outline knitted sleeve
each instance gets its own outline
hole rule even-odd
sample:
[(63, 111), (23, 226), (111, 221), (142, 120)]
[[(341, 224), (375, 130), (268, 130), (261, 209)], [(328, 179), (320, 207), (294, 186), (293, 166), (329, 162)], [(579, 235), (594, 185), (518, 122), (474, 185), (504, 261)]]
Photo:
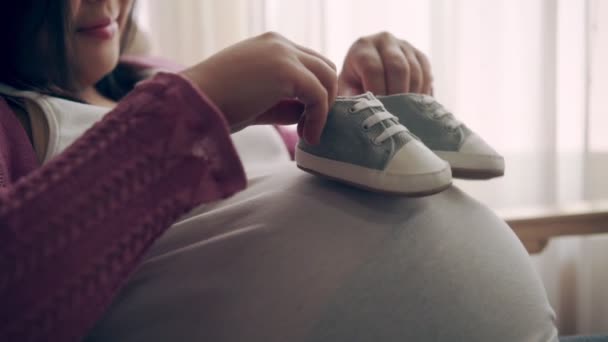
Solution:
[(112, 111), (54, 160), (0, 190), (0, 341), (68, 341), (81, 339), (103, 313), (142, 255), (157, 237), (181, 215), (200, 203), (226, 197), (245, 187), (245, 178), (242, 166), (232, 144), (225, 120), (209, 100), (184, 78), (174, 74), (162, 73), (140, 84)]

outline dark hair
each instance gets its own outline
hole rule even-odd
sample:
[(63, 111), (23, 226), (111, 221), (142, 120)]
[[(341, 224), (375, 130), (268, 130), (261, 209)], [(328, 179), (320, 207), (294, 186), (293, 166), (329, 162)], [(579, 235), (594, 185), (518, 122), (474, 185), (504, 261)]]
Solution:
[[(0, 53), (0, 81), (19, 89), (35, 91), (46, 94), (75, 100), (79, 100), (75, 91), (77, 86), (70, 60), (71, 43), (66, 38), (72, 27), (70, 0), (20, 0), (11, 2), (11, 8), (4, 8), (0, 13), (0, 42), (3, 46), (4, 53)], [(118, 100), (128, 92), (134, 82), (132, 78), (136, 75), (125, 67), (117, 67), (96, 84), (97, 89), (106, 96), (114, 100)], [(132, 19), (130, 13), (121, 41), (121, 54), (132, 38)]]

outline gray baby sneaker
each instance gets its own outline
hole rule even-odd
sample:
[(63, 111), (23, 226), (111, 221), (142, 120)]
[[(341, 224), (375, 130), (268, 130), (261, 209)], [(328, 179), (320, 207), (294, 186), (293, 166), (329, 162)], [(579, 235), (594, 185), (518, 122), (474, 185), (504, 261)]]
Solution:
[(310, 145), (301, 138), (294, 154), (298, 167), (308, 172), (323, 176), (369, 190), (380, 192), (416, 196), (429, 195), (446, 189), (451, 183), (451, 171), (449, 165), (438, 157), (404, 127), (400, 124), (395, 116), (385, 110), (381, 102), (370, 93), (349, 97), (338, 97), (328, 115), (327, 122), (318, 145)]
[(378, 97), (388, 111), (399, 117), (399, 122), (407, 127), (414, 134), (429, 148), (441, 158), (447, 161), (451, 166), (454, 178), (478, 179), (488, 179), (503, 176), (505, 167), (504, 158), (499, 154), (475, 133), (458, 120), (431, 96), (410, 93)]

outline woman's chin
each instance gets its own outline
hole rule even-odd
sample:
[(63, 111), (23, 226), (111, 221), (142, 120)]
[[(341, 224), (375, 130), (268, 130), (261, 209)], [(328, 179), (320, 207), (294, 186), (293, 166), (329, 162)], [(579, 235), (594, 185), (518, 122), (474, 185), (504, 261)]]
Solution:
[(88, 67), (113, 65), (118, 61), (120, 54), (120, 45), (117, 39), (113, 39), (117, 41), (105, 41), (97, 42), (89, 40), (77, 40), (75, 46), (74, 51), (75, 63), (81, 67), (90, 66)]
[(80, 58), (77, 62), (77, 78), (81, 80), (81, 84), (92, 85), (96, 83), (112, 71), (118, 63), (119, 59), (119, 55), (118, 51), (104, 51), (104, 53), (95, 55), (88, 58)]

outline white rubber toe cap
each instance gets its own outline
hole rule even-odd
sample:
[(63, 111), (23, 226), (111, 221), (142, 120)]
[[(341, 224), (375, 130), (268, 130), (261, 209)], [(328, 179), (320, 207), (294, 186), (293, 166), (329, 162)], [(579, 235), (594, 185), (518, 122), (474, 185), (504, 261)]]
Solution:
[(469, 154), (486, 155), (491, 156), (495, 156), (499, 155), (494, 149), (476, 134), (472, 133), (464, 142), (458, 152)]
[(475, 133), (472, 133), (464, 142), (459, 151), (433, 151), (441, 158), (445, 160), (451, 165), (454, 177), (458, 178), (479, 179), (487, 179), (504, 175), (505, 163), (504, 158)]
[(452, 178), (451, 169), (449, 164), (437, 156), (423, 144), (416, 140), (412, 140), (401, 148), (394, 156), (387, 166), (384, 171), (387, 176), (391, 178), (398, 178), (399, 186), (405, 189), (414, 189), (419, 192), (423, 192), (427, 191), (434, 192), (434, 190), (445, 188), (451, 184)]
[(447, 163), (430, 150), (423, 144), (415, 139), (406, 144), (399, 150), (395, 154), (385, 169), (388, 174), (405, 176), (437, 173), (442, 171), (448, 167)]

